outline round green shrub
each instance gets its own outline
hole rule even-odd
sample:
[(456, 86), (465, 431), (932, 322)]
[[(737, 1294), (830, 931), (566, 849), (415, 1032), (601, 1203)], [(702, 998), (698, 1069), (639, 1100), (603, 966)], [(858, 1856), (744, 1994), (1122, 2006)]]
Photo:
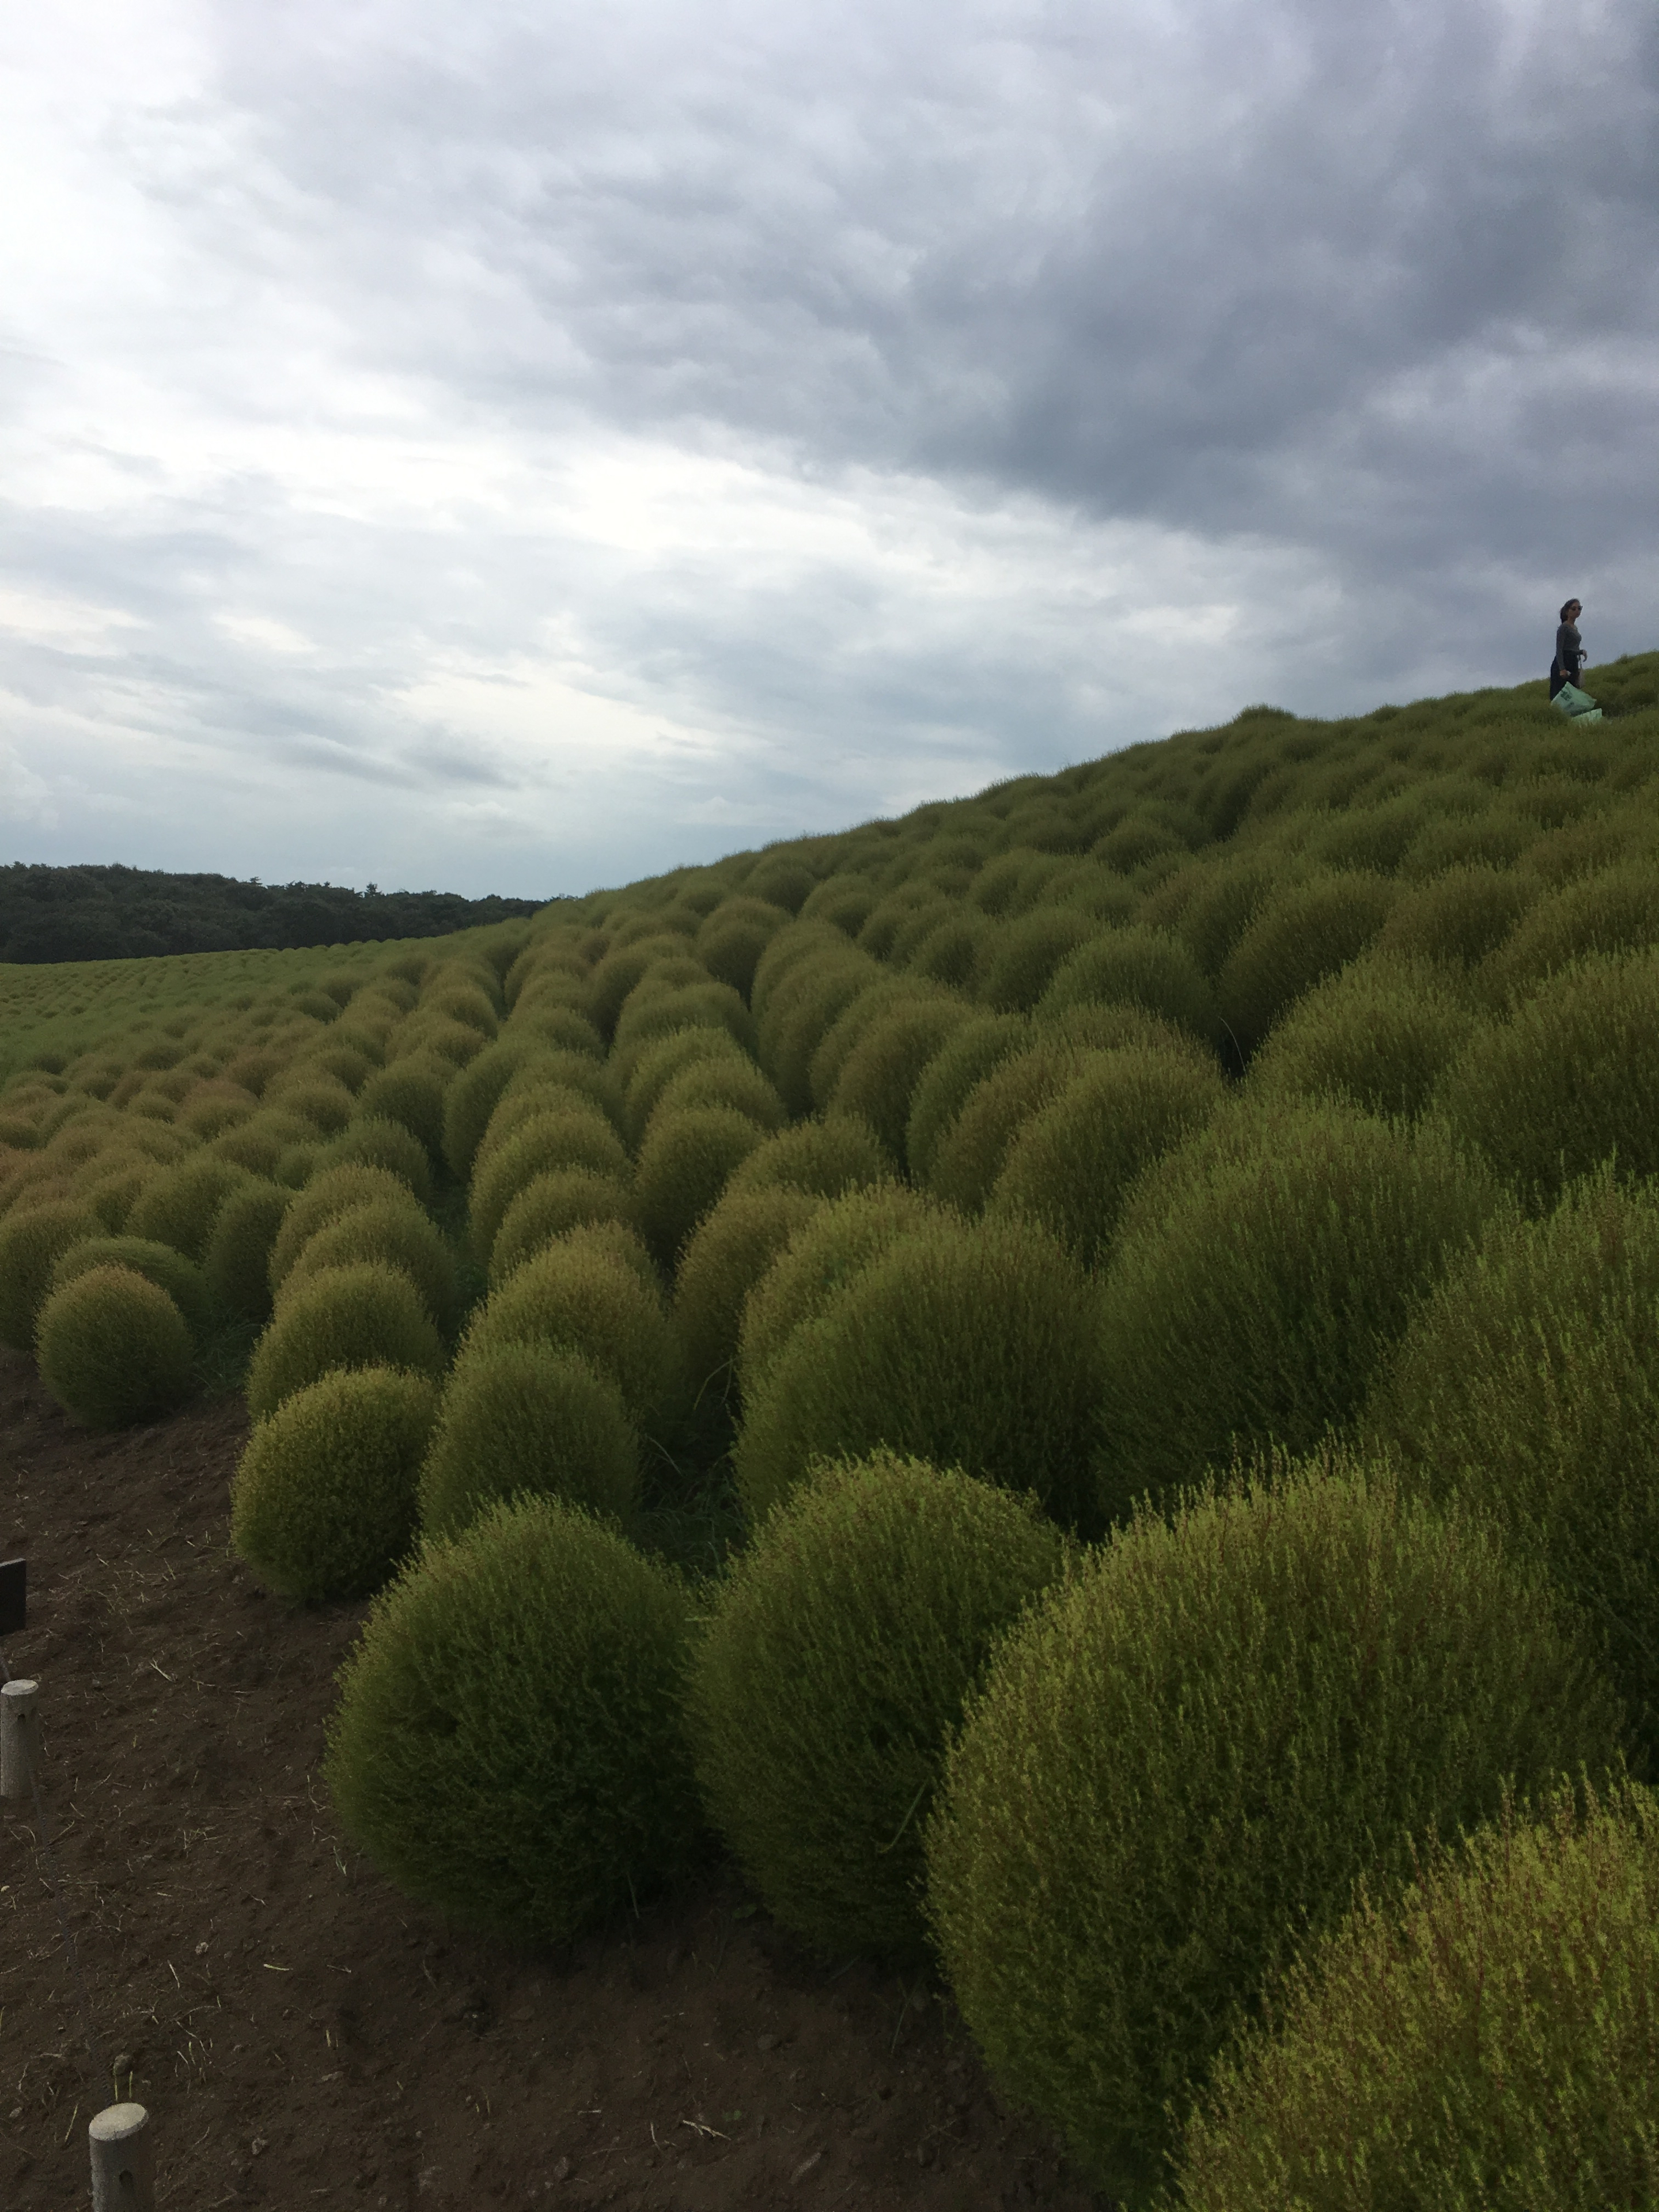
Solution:
[(502, 1095), (475, 1154), (471, 1182), (476, 1186), (497, 1153), (532, 1122), (555, 1115), (591, 1118), (616, 1134), (623, 1128), (624, 1119), (617, 1109), (608, 1068), (595, 1068), (596, 1085), (583, 1086), (565, 1081), (563, 1073), (536, 1067), (514, 1078)]
[(1592, 954), (1619, 956), (1650, 948), (1659, 940), (1659, 883), (1650, 858), (1640, 862), (1626, 862), (1566, 884), (1531, 908), (1507, 939), (1485, 963), (1481, 979), (1497, 997), (1534, 990), (1544, 980)]
[(1309, 989), (1362, 952), (1381, 930), (1397, 895), (1392, 882), (1353, 870), (1318, 873), (1277, 891), (1262, 905), (1226, 961), (1217, 983), (1218, 1009), (1243, 1054), (1254, 1053), (1279, 1017)]
[(705, 1108), (729, 1109), (744, 1115), (763, 1134), (777, 1133), (787, 1121), (782, 1102), (771, 1083), (755, 1063), (744, 1055), (720, 1060), (703, 1060), (681, 1069), (661, 1089), (642, 1138), (644, 1144), (654, 1122)]
[(250, 1412), (257, 1421), (272, 1413), (283, 1401), (336, 1370), (388, 1366), (438, 1376), (447, 1365), (443, 1343), (413, 1282), (403, 1270), (380, 1260), (335, 1267), (316, 1274), (281, 1304), (254, 1351), (245, 1389)]
[(221, 1205), (236, 1190), (246, 1185), (247, 1171), (228, 1160), (198, 1152), (151, 1178), (127, 1215), (126, 1234), (168, 1244), (199, 1265), (204, 1256)]
[(1196, 1057), (1145, 1047), (1109, 1053), (1058, 1092), (1014, 1133), (987, 1206), (990, 1216), (1017, 1214), (1041, 1224), (1087, 1268), (1099, 1264), (1111, 1243), (1129, 1187), (1142, 1170), (1206, 1121), (1220, 1102), (1224, 1089), (1218, 1066)]
[(1081, 914), (1068, 908), (1040, 907), (1005, 923), (986, 948), (982, 997), (987, 1006), (1004, 1013), (1027, 1012), (1039, 1003), (1060, 965), (1099, 933), (1097, 927)]
[(912, 1176), (924, 1183), (929, 1179), (939, 1146), (975, 1086), (998, 1066), (1032, 1043), (1031, 1025), (1020, 1016), (987, 1016), (969, 1021), (946, 1042), (920, 1073), (914, 1092), (905, 1139), (905, 1158)]
[(420, 1479), (420, 1522), (426, 1535), (456, 1535), (492, 1505), (523, 1494), (553, 1496), (604, 1516), (625, 1516), (631, 1509), (639, 1481), (640, 1439), (615, 1382), (579, 1354), (543, 1343), (481, 1342), (471, 1346), (452, 1372)]
[(1659, 1122), (1650, 1108), (1659, 1079), (1659, 953), (1646, 952), (1624, 958), (1593, 957), (1553, 976), (1507, 1020), (1478, 1027), (1443, 1082), (1437, 1102), (1459, 1134), (1476, 1146), (1530, 1206), (1547, 1206), (1568, 1181), (1614, 1158), (1621, 1176), (1643, 1176), (1659, 1172)]
[(637, 1218), (647, 1241), (664, 1267), (672, 1270), (684, 1245), (722, 1193), (734, 1169), (760, 1145), (763, 1133), (747, 1115), (731, 1107), (708, 1107), (672, 1114), (659, 1109), (646, 1134), (639, 1152), (635, 1188)]
[(383, 1200), (356, 1208), (320, 1228), (309, 1241), (285, 1278), (274, 1305), (279, 1315), (301, 1286), (324, 1272), (366, 1261), (383, 1261), (406, 1274), (416, 1289), (428, 1316), (443, 1334), (452, 1335), (459, 1320), (459, 1293), (455, 1265), (451, 1249), (429, 1217), (407, 1197), (400, 1203)]
[(1103, 1283), (1100, 1502), (1108, 1520), (1120, 1516), (1138, 1497), (1196, 1480), (1206, 1468), (1272, 1443), (1301, 1452), (1356, 1413), (1376, 1370), (1405, 1328), (1414, 1304), (1457, 1254), (1473, 1243), (1499, 1201), (1496, 1184), (1430, 1123), (1414, 1133), (1332, 1104), (1272, 1102), (1223, 1114), (1142, 1176), (1124, 1212)]
[(1021, 1128), (1091, 1067), (1094, 1058), (1044, 1034), (993, 1066), (974, 1088), (935, 1148), (927, 1184), (936, 1197), (966, 1214), (978, 1213), (988, 1199)]
[(906, 963), (909, 973), (971, 994), (981, 975), (985, 955), (996, 939), (995, 926), (973, 908), (958, 902), (953, 910), (938, 921), (909, 949)]
[(254, 1427), (233, 1482), (231, 1527), (233, 1546), (264, 1586), (289, 1599), (312, 1602), (362, 1595), (382, 1585), (409, 1547), (416, 1528), (417, 1480), (437, 1407), (436, 1390), (428, 1376), (392, 1367), (370, 1365), (328, 1373), (289, 1396)]
[(157, 1283), (131, 1267), (106, 1264), (79, 1273), (46, 1297), (40, 1309), (35, 1347), (41, 1377), (59, 1405), (88, 1426), (107, 1429), (171, 1413), (190, 1395), (193, 1383), (193, 1347), (188, 1323), (173, 1300)]
[(37, 1320), (58, 1259), (76, 1242), (100, 1232), (99, 1218), (82, 1200), (52, 1197), (31, 1204), (25, 1198), (0, 1218), (0, 1340), (15, 1349), (27, 1352), (33, 1347)]
[(923, 1074), (951, 1038), (975, 1018), (964, 1004), (944, 997), (897, 1003), (878, 1015), (864, 1030), (842, 1062), (829, 1099), (832, 1110), (859, 1117), (872, 1129), (892, 1159), (902, 1164), (906, 1158), (906, 1139), (915, 1090)]
[(1503, 944), (1538, 897), (1540, 886), (1513, 869), (1473, 864), (1452, 868), (1401, 891), (1376, 939), (1377, 951), (1416, 961), (1432, 961), (1460, 970), (1476, 967)]
[(897, 1238), (927, 1222), (933, 1210), (925, 1196), (900, 1183), (888, 1182), (847, 1192), (839, 1200), (823, 1204), (805, 1218), (745, 1299), (740, 1321), (738, 1364), (743, 1395), (751, 1396), (796, 1328), (817, 1316), (855, 1276)]
[(807, 1114), (814, 1106), (809, 1071), (817, 1048), (848, 1006), (885, 976), (879, 963), (836, 939), (828, 949), (812, 948), (780, 978), (766, 999), (757, 1025), (757, 1057), (793, 1115)]
[(774, 905), (793, 915), (798, 914), (818, 881), (804, 860), (784, 853), (764, 854), (743, 884), (746, 897)]
[(471, 1176), (475, 1155), (499, 1100), (515, 1074), (539, 1054), (538, 1042), (508, 1030), (454, 1077), (444, 1096), (443, 1157), (456, 1179), (465, 1181)]
[(469, 1196), (470, 1231), (476, 1258), (487, 1269), (499, 1227), (514, 1200), (540, 1174), (578, 1167), (625, 1184), (631, 1177), (633, 1165), (616, 1131), (595, 1108), (574, 1110), (554, 1110), (529, 1118), (501, 1145), (481, 1154)]
[(765, 1139), (737, 1166), (727, 1184), (727, 1192), (790, 1188), (829, 1200), (890, 1178), (891, 1167), (869, 1125), (849, 1115), (836, 1114), (799, 1122)]
[(463, 1345), (463, 1357), (482, 1344), (540, 1343), (582, 1354), (596, 1370), (615, 1380), (633, 1419), (650, 1433), (678, 1404), (679, 1379), (676, 1346), (660, 1292), (603, 1228), (568, 1232), (523, 1264), (489, 1299), (473, 1320)]
[(1543, 1583), (1510, 1557), (1491, 1525), (1402, 1498), (1386, 1476), (1322, 1464), (1242, 1492), (1200, 1496), (1168, 1522), (1146, 1510), (1007, 1638), (953, 1748), (927, 1840), (929, 1917), (954, 1994), (996, 2081), (1064, 2133), (1074, 2154), (1103, 2189), (1137, 2200), (1156, 2180), (1210, 2068), (1304, 1942), (1335, 1924), (1361, 1875), (1391, 1889), (1410, 1875), (1413, 1847), (1496, 1814), (1506, 1790), (1545, 1790), (1583, 1764), (1600, 1771), (1619, 1758), (1618, 1709), (1586, 1652), (1553, 1617)]
[(754, 1070), (755, 1063), (724, 1028), (695, 1028), (677, 1030), (647, 1045), (634, 1060), (624, 1086), (624, 1123), (629, 1136), (635, 1149), (665, 1087), (687, 1071), (709, 1062), (721, 1067), (739, 1066)]
[(696, 1396), (723, 1395), (728, 1373), (736, 1358), (744, 1301), (796, 1231), (823, 1201), (787, 1185), (740, 1190), (730, 1185), (686, 1244), (675, 1281), (674, 1319), (688, 1383)]
[(357, 1162), (324, 1169), (290, 1199), (270, 1249), (269, 1277), (271, 1291), (276, 1291), (311, 1238), (326, 1224), (360, 1206), (383, 1204), (407, 1206), (412, 1199), (406, 1185), (387, 1170)]
[(894, 1013), (918, 1004), (934, 1004), (940, 994), (909, 978), (878, 969), (864, 989), (846, 1005), (815, 1046), (807, 1072), (811, 1103), (820, 1112), (828, 1107), (846, 1061), (869, 1029)]
[(491, 1289), (499, 1287), (523, 1264), (557, 1237), (581, 1225), (606, 1222), (631, 1223), (633, 1200), (630, 1187), (615, 1177), (583, 1168), (568, 1168), (536, 1176), (518, 1194), (503, 1215), (492, 1243), (488, 1276)]
[(356, 1119), (324, 1147), (320, 1158), (325, 1166), (360, 1164), (377, 1167), (396, 1176), (422, 1207), (430, 1203), (433, 1188), (430, 1163), (422, 1144), (400, 1123), (380, 1116)]
[(1659, 2191), (1659, 2154), (1654, 2143), (1654, 2053), (1659, 2030), (1659, 1817), (1650, 1793), (1623, 1784), (1578, 1808), (1571, 1791), (1557, 1793), (1531, 1825), (1509, 1807), (1455, 1852), (1432, 1851), (1396, 1911), (1365, 1895), (1340, 1929), (1291, 1971), (1273, 2012), (1273, 2033), (1251, 2032), (1216, 2069), (1209, 2095), (1187, 2127), (1170, 2203), (1193, 2212), (1409, 2212), (1431, 2204), (1444, 2212), (1590, 2212), (1650, 2203)]
[(997, 1637), (1060, 1571), (1064, 1541), (1031, 1505), (961, 1474), (881, 1452), (864, 1462), (826, 1468), (781, 1505), (719, 1586), (695, 1656), (687, 1701), (697, 1775), (709, 1816), (772, 1915), (823, 1954), (915, 1955), (923, 1949), (921, 1840), (946, 1745)]
[(267, 1087), (266, 1103), (304, 1119), (322, 1138), (336, 1134), (349, 1126), (356, 1108), (352, 1091), (343, 1083), (319, 1071), (308, 1062), (297, 1062)]
[(648, 977), (630, 997), (617, 1025), (611, 1055), (624, 1082), (635, 1057), (660, 1038), (690, 1027), (717, 1028), (728, 1033), (745, 1053), (752, 1052), (755, 1038), (754, 1024), (740, 995), (690, 963), (700, 979), (695, 983), (670, 986)]
[(1364, 956), (1305, 994), (1276, 1025), (1252, 1062), (1249, 1082), (1260, 1095), (1334, 1098), (1376, 1115), (1415, 1117), (1426, 1109), (1439, 1083), (1471, 1034), (1475, 1018), (1464, 994), (1449, 984), (1443, 969), (1419, 960), (1375, 954)]
[(565, 1941), (686, 1866), (701, 1845), (696, 1796), (681, 1722), (680, 1689), (690, 1629), (688, 1597), (677, 1581), (608, 1528), (553, 1499), (536, 1498), (495, 1509), (455, 1540), (428, 1543), (416, 1565), (378, 1600), (343, 1677), (341, 1702), (331, 1728), (325, 1774), (344, 1831), (401, 1889), (461, 1924), (522, 1942)]
[[(1089, 1461), (1101, 1383), (1097, 1295), (1078, 1264), (1037, 1227), (1013, 1219), (971, 1225), (942, 1213), (898, 1236), (791, 1332), (750, 1392), (745, 1377), (744, 1421), (732, 1456), (738, 1490), (750, 1522), (758, 1523), (821, 1457), (859, 1456), (883, 1448), (953, 1467), (1014, 1492), (1033, 1492), (1045, 1510), (1068, 1525), (1095, 1523)], [(813, 1240), (823, 1214), (797, 1234), (804, 1243)], [(793, 1243), (779, 1269), (797, 1255)]]
[(1659, 1189), (1620, 1187), (1606, 1171), (1571, 1187), (1545, 1220), (1498, 1219), (1476, 1250), (1458, 1260), (1420, 1308), (1374, 1384), (1365, 1424), (1436, 1498), (1461, 1493), (1487, 1511), (1540, 1564), (1598, 1646), (1649, 1757), (1659, 1759), (1659, 1656), (1650, 1639), (1659, 1609)]
[(457, 1073), (452, 1063), (417, 1054), (396, 1061), (369, 1076), (358, 1097), (358, 1113), (364, 1117), (383, 1119), (401, 1126), (418, 1142), (431, 1161), (443, 1157), (447, 1093)]
[(718, 905), (704, 920), (694, 941), (697, 956), (713, 976), (736, 990), (747, 1001), (759, 959), (774, 936), (791, 920), (784, 908), (741, 894)]
[(1039, 1018), (1061, 1014), (1073, 1008), (1094, 1004), (1136, 1006), (1206, 1041), (1216, 1035), (1218, 1028), (1212, 989), (1191, 951), (1177, 937), (1143, 927), (1107, 930), (1082, 945), (1057, 966), (1036, 1008)]
[(270, 1315), (271, 1296), (269, 1271), (272, 1249), (295, 1194), (273, 1182), (261, 1178), (229, 1194), (222, 1204), (204, 1259), (203, 1272), (213, 1297), (226, 1311), (244, 1320), (264, 1321)]
[(183, 1316), (194, 1339), (199, 1341), (211, 1326), (213, 1300), (204, 1273), (169, 1244), (126, 1235), (88, 1237), (67, 1248), (54, 1264), (49, 1286), (53, 1292), (93, 1267), (119, 1267), (139, 1273), (165, 1291)]

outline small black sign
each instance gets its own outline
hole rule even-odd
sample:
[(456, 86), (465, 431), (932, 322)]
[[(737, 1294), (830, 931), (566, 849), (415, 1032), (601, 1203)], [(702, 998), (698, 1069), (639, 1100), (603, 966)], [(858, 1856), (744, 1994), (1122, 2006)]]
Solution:
[(24, 1630), (27, 1620), (27, 1560), (20, 1558), (0, 1563), (0, 1635)]

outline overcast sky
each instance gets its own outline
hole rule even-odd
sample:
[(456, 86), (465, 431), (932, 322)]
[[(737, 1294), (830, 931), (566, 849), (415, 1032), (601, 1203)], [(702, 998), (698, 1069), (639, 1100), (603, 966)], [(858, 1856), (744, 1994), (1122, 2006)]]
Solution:
[(1273, 702), (1318, 714), (1545, 672), (1559, 601), (1580, 595), (1592, 659), (1659, 642), (1659, 15), (1650, 0), (55, 0), (0, 15), (0, 858), (98, 861), (546, 896), (871, 817)]

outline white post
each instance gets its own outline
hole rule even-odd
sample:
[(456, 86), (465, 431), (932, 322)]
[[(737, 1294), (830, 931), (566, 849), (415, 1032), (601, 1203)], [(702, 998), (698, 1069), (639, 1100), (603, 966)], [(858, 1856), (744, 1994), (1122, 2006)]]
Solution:
[(129, 2102), (112, 2105), (94, 2117), (89, 2126), (94, 2212), (155, 2212), (154, 2142), (149, 2131), (148, 2112), (143, 2106)]
[(34, 1743), (38, 1725), (35, 1716), (39, 1685), (33, 1680), (15, 1679), (0, 1686), (0, 1798), (9, 1801), (29, 1796), (34, 1765)]

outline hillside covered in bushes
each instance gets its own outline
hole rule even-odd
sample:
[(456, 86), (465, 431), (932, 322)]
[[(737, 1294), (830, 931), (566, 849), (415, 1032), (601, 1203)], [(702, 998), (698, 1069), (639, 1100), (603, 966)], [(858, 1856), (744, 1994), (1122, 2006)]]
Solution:
[(539, 901), (492, 896), (476, 901), (434, 890), (382, 892), (372, 884), (364, 891), (328, 884), (270, 885), (204, 873), (182, 874), (114, 865), (59, 866), (18, 862), (0, 866), (0, 963), (21, 964), (137, 958), (180, 953), (302, 947), (356, 940), (425, 938), (538, 911)]
[(1587, 672), (1606, 720), (1571, 727), (1533, 684), (1314, 723), (1271, 709), (910, 814), (683, 871), (434, 942), (0, 971), (11, 1069), (0, 1091), (0, 1339), (33, 1351), (61, 1404), (100, 1426), (154, 1417), (243, 1361), (254, 1431), (232, 1495), (233, 1540), (266, 1586), (299, 1603), (379, 1593), (343, 1684), (328, 1777), (346, 1829), (414, 1899), (513, 1941), (561, 1942), (724, 1850), (778, 1923), (828, 1960), (866, 1951), (941, 1976), (1003, 2088), (1057, 2125), (1097, 2185), (1132, 2204), (1552, 2207), (1659, 2203), (1659, 1836), (1652, 1796), (1659, 1723), (1659, 653)]

